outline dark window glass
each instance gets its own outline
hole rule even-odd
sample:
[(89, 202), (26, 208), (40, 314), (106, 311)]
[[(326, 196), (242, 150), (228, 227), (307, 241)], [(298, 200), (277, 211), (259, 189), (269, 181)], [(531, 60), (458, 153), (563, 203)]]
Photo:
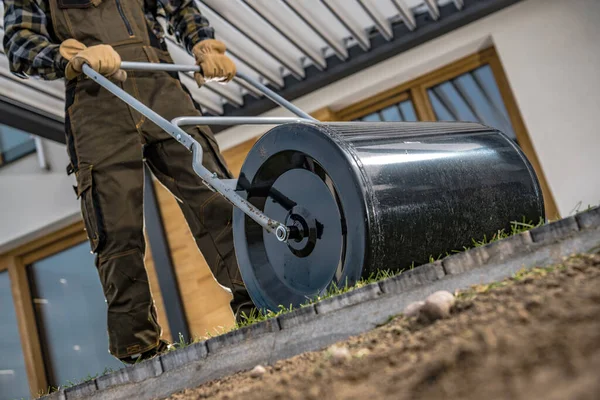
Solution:
[(31, 135), (23, 131), (4, 125), (0, 124), (0, 164), (14, 161), (22, 157), (35, 151), (35, 143)]
[(380, 115), (381, 115), (383, 120), (386, 121), (402, 121), (402, 118), (400, 114), (400, 110), (398, 107), (394, 105), (395, 106), (388, 107), (380, 111)]
[(412, 103), (409, 99), (385, 108), (360, 118), (361, 121), (374, 122), (378, 122), (382, 121), (387, 122), (409, 121), (413, 122), (418, 120)]
[(0, 399), (4, 400), (26, 398), (30, 397), (29, 389), (22, 349), (15, 311), (13, 301), (9, 276), (8, 272), (1, 272), (0, 275)]
[(486, 65), (428, 89), (428, 95), (437, 118), (441, 121), (462, 121), (477, 122), (498, 129), (516, 142), (516, 137), (507, 112), (490, 66)]
[(405, 102), (401, 102), (398, 106), (403, 117), (403, 121), (411, 122), (415, 122), (418, 121), (413, 105), (411, 101), (403, 101)]
[(29, 265), (29, 273), (36, 316), (42, 340), (44, 355), (50, 383), (56, 386), (81, 380), (89, 375), (101, 373), (107, 368), (118, 369), (124, 365), (108, 353), (107, 316), (107, 309), (94, 260), (88, 244), (86, 242)]
[(379, 114), (377, 113), (373, 113), (362, 118), (362, 121), (369, 122), (380, 122), (381, 120), (381, 118)]

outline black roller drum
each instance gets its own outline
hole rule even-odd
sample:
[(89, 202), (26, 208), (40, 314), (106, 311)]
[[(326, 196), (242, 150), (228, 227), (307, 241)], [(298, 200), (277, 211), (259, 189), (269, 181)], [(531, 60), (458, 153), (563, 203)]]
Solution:
[(379, 269), (400, 269), (428, 262), (429, 256), (442, 254), (471, 245), (472, 240), (490, 236), (500, 229), (510, 229), (510, 221), (526, 219), (537, 222), (544, 214), (544, 205), (540, 186), (533, 169), (521, 150), (507, 137), (495, 129), (475, 123), (374, 123), (353, 122), (324, 124), (297, 123), (278, 126), (266, 133), (251, 149), (241, 170), (237, 191), (267, 215), (289, 226), (292, 238), (286, 243), (280, 242), (239, 210), (235, 208), (233, 225), (235, 249), (242, 277), (255, 304), (262, 309), (276, 310), (280, 306), (297, 306), (320, 294), (333, 282), (339, 285), (351, 284)]

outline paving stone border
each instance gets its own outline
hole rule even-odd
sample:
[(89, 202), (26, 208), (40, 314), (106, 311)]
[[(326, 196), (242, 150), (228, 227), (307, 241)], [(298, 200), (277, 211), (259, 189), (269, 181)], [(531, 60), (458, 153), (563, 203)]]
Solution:
[(253, 368), (256, 364), (269, 364), (304, 352), (322, 349), (334, 343), (368, 331), (388, 321), (390, 317), (400, 314), (409, 303), (421, 300), (435, 291), (465, 289), (473, 285), (490, 283), (510, 276), (521, 269), (558, 263), (570, 255), (600, 249), (600, 206), (587, 211), (490, 244), (450, 256), (399, 275), (293, 311), (275, 318), (212, 338), (97, 378), (79, 385), (56, 392), (42, 398), (50, 400), (94, 399), (119, 400), (163, 398), (182, 390), (196, 387), (208, 381)]

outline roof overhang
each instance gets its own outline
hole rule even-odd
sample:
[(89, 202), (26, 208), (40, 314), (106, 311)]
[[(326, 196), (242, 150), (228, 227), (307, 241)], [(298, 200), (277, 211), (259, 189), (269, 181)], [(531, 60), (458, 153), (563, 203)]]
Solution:
[[(215, 28), (217, 38), (228, 43), (228, 52), (240, 70), (256, 78), (289, 100), (296, 99), (484, 17), (523, 0), (388, 0), (375, 2), (371, 0), (323, 0), (313, 4), (323, 9), (312, 10), (296, 0), (269, 0), (268, 7), (259, 0), (204, 0), (195, 2)], [(65, 139), (61, 125), (64, 99), (63, 87), (58, 81), (46, 82), (35, 79), (22, 80), (9, 74), (6, 56), (0, 53), (0, 87), (10, 87), (11, 91), (0, 97), (0, 121), (49, 139), (64, 143)], [(199, 90), (190, 74), (180, 74), (182, 81), (206, 114), (234, 116), (257, 116), (276, 107), (271, 101), (245, 85), (233, 82), (226, 85), (211, 83)], [(193, 63), (193, 58), (169, 36), (167, 42), (175, 63)], [(228, 126), (211, 127), (215, 133), (225, 130)]]
[[(334, 55), (327, 58), (327, 69), (322, 71), (314, 66), (306, 67), (306, 77), (301, 81), (291, 76), (287, 76), (284, 80), (284, 87), (277, 92), (281, 95), (291, 101), (376, 64), (491, 14), (523, 0), (465, 0), (463, 9), (457, 9), (453, 2), (439, 7), (439, 19), (434, 21), (428, 13), (423, 13), (415, 16), (415, 22), (418, 29), (410, 30), (406, 24), (399, 23), (392, 25), (394, 40), (386, 40), (380, 32), (371, 39), (371, 47), (369, 51), (365, 51), (356, 45), (348, 50), (349, 58), (344, 62)], [(224, 105), (224, 114), (231, 116), (249, 116), (260, 115), (276, 107), (275, 103), (264, 97), (257, 98), (246, 94), (243, 107), (234, 107), (228, 104)], [(215, 133), (225, 130), (229, 126), (216, 126), (211, 128)]]
[(0, 96), (0, 123), (10, 126), (35, 135), (61, 143), (66, 143), (64, 124), (64, 119), (40, 110), (1, 95)]

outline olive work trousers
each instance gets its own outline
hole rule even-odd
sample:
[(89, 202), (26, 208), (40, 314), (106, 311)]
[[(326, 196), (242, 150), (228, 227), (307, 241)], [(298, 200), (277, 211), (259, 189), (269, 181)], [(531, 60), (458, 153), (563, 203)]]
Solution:
[[(218, 194), (210, 191), (192, 169), (192, 154), (182, 145), (125, 103), (94, 82), (83, 76), (67, 84), (66, 124), (68, 151), (77, 182), (77, 194), (90, 244), (96, 256), (96, 264), (108, 306), (109, 351), (118, 359), (153, 349), (158, 345), (161, 333), (144, 263), (145, 248), (143, 210), (144, 160), (156, 177), (176, 198), (198, 247), (218, 282), (231, 290), (233, 295), (232, 306), (249, 300), (239, 272), (233, 246), (232, 227), (232, 205)], [(127, 80), (120, 87), (168, 120), (178, 116), (200, 115), (188, 92), (182, 87), (177, 77), (165, 72), (129, 72)], [(207, 127), (197, 126), (184, 129), (200, 143), (204, 151), (203, 165), (221, 178), (232, 178), (212, 133)]]

